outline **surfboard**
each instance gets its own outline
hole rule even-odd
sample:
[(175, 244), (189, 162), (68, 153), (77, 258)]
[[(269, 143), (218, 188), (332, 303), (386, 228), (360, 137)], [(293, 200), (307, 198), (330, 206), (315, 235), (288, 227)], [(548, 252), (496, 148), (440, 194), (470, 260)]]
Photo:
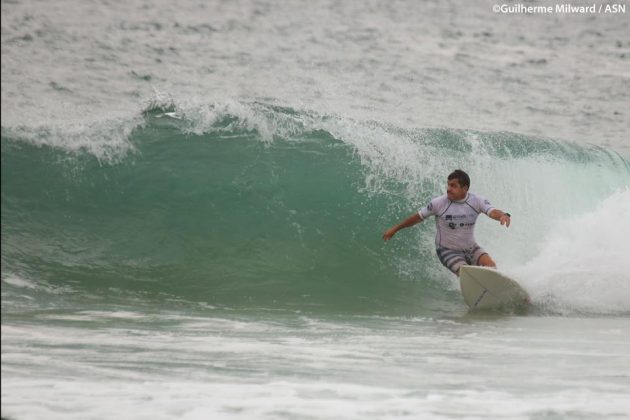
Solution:
[(465, 265), (460, 268), (460, 285), (463, 296), (466, 303), (471, 309), (496, 309), (511, 306), (525, 306), (530, 304), (530, 298), (527, 292), (514, 280), (501, 273), (495, 269), (487, 267)]

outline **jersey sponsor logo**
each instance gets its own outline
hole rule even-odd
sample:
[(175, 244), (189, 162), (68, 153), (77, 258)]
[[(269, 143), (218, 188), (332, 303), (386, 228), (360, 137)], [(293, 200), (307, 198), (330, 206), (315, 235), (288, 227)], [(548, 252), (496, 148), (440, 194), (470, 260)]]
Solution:
[[(459, 223), (459, 227), (471, 227), (475, 225), (475, 223), (465, 223), (461, 222), (463, 223)], [(449, 222), (448, 224), (449, 228), (454, 229), (458, 228), (458, 224), (454, 222)]]

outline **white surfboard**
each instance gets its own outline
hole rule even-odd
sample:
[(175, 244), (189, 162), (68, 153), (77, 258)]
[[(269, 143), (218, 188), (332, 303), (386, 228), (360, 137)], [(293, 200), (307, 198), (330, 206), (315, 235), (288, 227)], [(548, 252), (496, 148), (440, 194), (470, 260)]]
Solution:
[(471, 309), (495, 309), (508, 306), (522, 306), (527, 305), (531, 302), (528, 293), (514, 280), (502, 274), (495, 269), (487, 267), (465, 265), (460, 268), (460, 286), (465, 301)]

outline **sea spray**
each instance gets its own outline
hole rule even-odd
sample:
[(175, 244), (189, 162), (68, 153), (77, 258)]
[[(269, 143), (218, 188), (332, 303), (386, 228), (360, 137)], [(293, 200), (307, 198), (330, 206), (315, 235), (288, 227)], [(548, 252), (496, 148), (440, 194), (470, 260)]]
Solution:
[(630, 189), (627, 188), (616, 192), (606, 199), (594, 202), (592, 210), (576, 216), (570, 216), (557, 221), (552, 229), (544, 235), (539, 246), (540, 254), (513, 270), (514, 274), (530, 291), (534, 300), (555, 310), (564, 312), (581, 311), (595, 313), (630, 313), (630, 261), (627, 257), (627, 246), (630, 229)]

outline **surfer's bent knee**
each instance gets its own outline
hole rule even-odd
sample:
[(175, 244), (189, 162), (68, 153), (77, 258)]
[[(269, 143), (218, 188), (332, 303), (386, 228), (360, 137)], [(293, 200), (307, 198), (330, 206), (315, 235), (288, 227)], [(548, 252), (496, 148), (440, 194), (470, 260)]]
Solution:
[(465, 265), (477, 265), (496, 268), (496, 264), (485, 250), (477, 245), (472, 248), (464, 250), (455, 250), (442, 247), (438, 247), (436, 250), (440, 262), (447, 268), (456, 275), (459, 276), (460, 268)]
[(483, 253), (485, 254), (480, 255), (477, 262), (477, 265), (489, 267), (496, 268), (496, 264), (493, 259), (492, 259), (488, 253)]

